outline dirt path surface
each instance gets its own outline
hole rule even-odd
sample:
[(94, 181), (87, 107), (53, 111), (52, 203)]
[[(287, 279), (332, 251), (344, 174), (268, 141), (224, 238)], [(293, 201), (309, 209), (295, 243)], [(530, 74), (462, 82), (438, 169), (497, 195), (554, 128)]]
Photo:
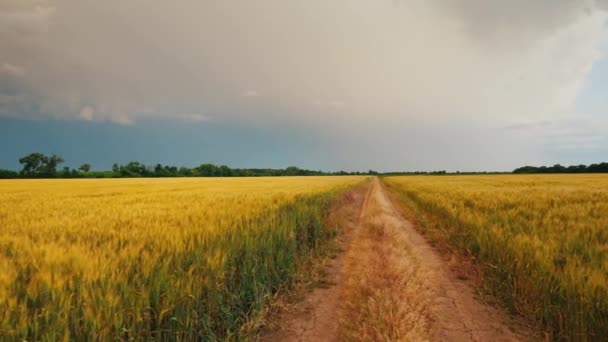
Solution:
[(415, 271), (412, 275), (412, 287), (418, 288), (416, 293), (424, 308), (424, 312), (428, 314), (428, 336), (430, 340), (449, 341), (512, 341), (525, 340), (528, 333), (524, 332), (514, 333), (507, 324), (508, 320), (505, 314), (497, 309), (479, 302), (475, 299), (473, 289), (463, 282), (455, 278), (448, 270), (443, 261), (418, 232), (414, 228), (410, 222), (404, 219), (390, 201), (383, 186), (376, 178), (373, 185), (374, 189), (364, 211), (372, 223), (398, 227), (403, 231), (409, 258), (403, 262), (410, 263)]
[(317, 288), (287, 313), (279, 317), (278, 328), (274, 331), (262, 335), (258, 339), (262, 341), (320, 341), (339, 341), (339, 317), (341, 293), (345, 279), (344, 260), (353, 239), (353, 235), (359, 224), (360, 216), (369, 188), (361, 188), (346, 194), (340, 201), (339, 204), (330, 216), (330, 220), (335, 222), (342, 233), (339, 238), (340, 251), (334, 259), (328, 265), (326, 278), (324, 282), (325, 286)]
[(300, 311), (281, 321), (280, 332), (268, 335), (264, 340), (277, 341), (329, 341), (358, 340), (377, 341), (381, 340), (422, 341), (515, 341), (528, 340), (531, 335), (526, 331), (514, 331), (508, 317), (498, 309), (478, 302), (471, 287), (451, 274), (443, 261), (414, 228), (411, 223), (403, 218), (390, 200), (383, 186), (378, 179), (373, 179), (357, 219), (351, 219), (342, 242), (344, 253), (336, 258), (330, 267), (328, 275), (331, 287), (316, 290), (306, 298)]

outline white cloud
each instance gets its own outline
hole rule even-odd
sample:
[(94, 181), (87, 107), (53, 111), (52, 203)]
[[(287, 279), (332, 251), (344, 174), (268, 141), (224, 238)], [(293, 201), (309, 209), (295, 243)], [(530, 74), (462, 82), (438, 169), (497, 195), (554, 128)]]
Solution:
[(89, 106), (85, 106), (80, 110), (80, 114), (79, 117), (84, 120), (87, 121), (92, 121), (94, 118), (95, 110), (93, 107)]
[(0, 66), (0, 75), (5, 75), (10, 77), (19, 78), (24, 76), (25, 75), (25, 71), (22, 67), (8, 63), (5, 63)]

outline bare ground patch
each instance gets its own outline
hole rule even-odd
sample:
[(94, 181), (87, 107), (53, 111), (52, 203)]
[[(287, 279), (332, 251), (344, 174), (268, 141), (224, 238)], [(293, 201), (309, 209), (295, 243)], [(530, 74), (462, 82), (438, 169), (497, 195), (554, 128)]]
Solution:
[(268, 315), (267, 328), (255, 338), (261, 341), (336, 341), (341, 340), (339, 336), (339, 300), (344, 277), (343, 267), (345, 254), (350, 247), (354, 231), (358, 225), (362, 206), (369, 188), (369, 181), (365, 184), (345, 194), (335, 205), (328, 219), (328, 224), (335, 227), (338, 231), (337, 241), (333, 247), (333, 255), (317, 264), (314, 268), (317, 271), (301, 274), (302, 279), (296, 282), (300, 285), (288, 295), (281, 296), (271, 310), (275, 310)]

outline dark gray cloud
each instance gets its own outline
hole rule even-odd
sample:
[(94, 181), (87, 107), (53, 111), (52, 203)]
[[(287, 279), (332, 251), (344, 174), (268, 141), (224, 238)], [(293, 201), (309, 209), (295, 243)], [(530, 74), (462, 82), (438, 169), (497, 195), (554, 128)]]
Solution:
[(0, 116), (71, 119), (133, 124), (142, 119), (162, 117), (178, 121), (218, 121), (308, 123), (326, 127), (342, 135), (357, 134), (360, 139), (370, 134), (355, 128), (376, 125), (374, 139), (382, 139), (382, 130), (416, 121), (429, 131), (433, 125), (454, 125), (464, 121), (479, 127), (503, 127), (516, 122), (548, 121), (575, 111), (575, 100), (595, 63), (600, 60), (605, 31), (607, 0), (585, 0), (577, 1), (555, 0), (524, 1), (440, 0), (378, 1), (350, 0), (291, 2), (282, 0), (236, 1), (184, 0), (178, 5), (170, 2), (143, 0), (121, 1), (3, 0), (0, 6)]
[(391, 1), (310, 1), (304, 5), (275, 0), (248, 2), (185, 1), (180, 6), (160, 1), (122, 1), (12, 0), (3, 4), (0, 36), (8, 48), (0, 51), (0, 63), (25, 70), (22, 98), (35, 101), (40, 113), (21, 111), (12, 115), (82, 117), (127, 122), (146, 116), (223, 115), (245, 118), (300, 119), (329, 116), (339, 121), (345, 118), (366, 120), (367, 112), (396, 119), (405, 115), (419, 115), (443, 120), (448, 117), (527, 115), (562, 110), (572, 102), (591, 67), (598, 58), (598, 47), (605, 17), (597, 13), (595, 2), (553, 1), (522, 1), (498, 2), (478, 1), (412, 0), (399, 7)]

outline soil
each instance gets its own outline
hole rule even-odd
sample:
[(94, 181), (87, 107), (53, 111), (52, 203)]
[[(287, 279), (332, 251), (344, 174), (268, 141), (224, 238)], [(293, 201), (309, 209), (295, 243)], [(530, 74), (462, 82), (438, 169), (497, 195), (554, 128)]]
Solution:
[(343, 210), (360, 214), (344, 216), (342, 224), (344, 228), (341, 240), (342, 251), (327, 268), (327, 286), (315, 289), (293, 310), (280, 317), (277, 329), (260, 338), (264, 341), (327, 341), (360, 340), (457, 341), (522, 341), (534, 339), (534, 334), (499, 308), (478, 301), (472, 286), (455, 275), (441, 257), (416, 230), (412, 223), (404, 218), (391, 201), (385, 188), (378, 179), (374, 177), (365, 195), (359, 194), (343, 204)]

